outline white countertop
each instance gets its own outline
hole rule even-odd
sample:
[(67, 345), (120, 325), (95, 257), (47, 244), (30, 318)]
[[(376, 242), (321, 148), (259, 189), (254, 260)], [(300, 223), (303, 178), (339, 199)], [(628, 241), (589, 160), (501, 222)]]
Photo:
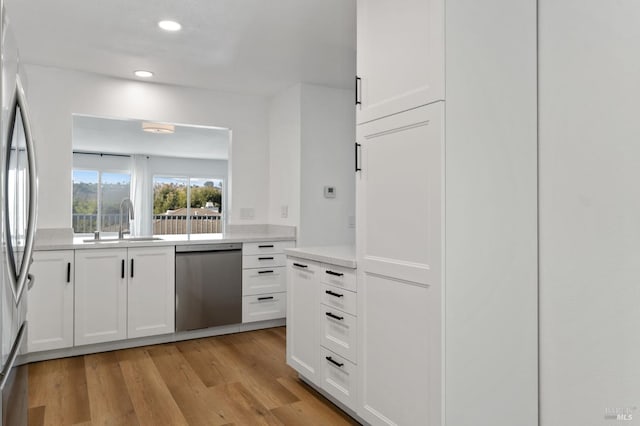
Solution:
[(285, 249), (285, 253), (289, 256), (316, 261), (349, 268), (356, 269), (355, 247), (351, 245), (341, 245), (339, 246), (323, 246), (309, 247)]
[(126, 247), (170, 246), (200, 244), (223, 243), (236, 243), (255, 242), (278, 241), (293, 241), (297, 238), (289, 234), (276, 231), (268, 231), (266, 232), (235, 232), (220, 234), (193, 234), (189, 236), (185, 235), (166, 235), (158, 236), (161, 240), (145, 241), (125, 241), (112, 239), (106, 242), (84, 242), (91, 237), (47, 240), (36, 242), (35, 250), (54, 250), (77, 249), (98, 249), (103, 248)]

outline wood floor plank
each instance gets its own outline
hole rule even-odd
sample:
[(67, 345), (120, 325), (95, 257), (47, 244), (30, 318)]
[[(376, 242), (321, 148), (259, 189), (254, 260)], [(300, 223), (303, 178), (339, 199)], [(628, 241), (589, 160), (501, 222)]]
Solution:
[(79, 423), (91, 420), (87, 390), (87, 386), (84, 362), (84, 357), (75, 357), (31, 364), (29, 370), (29, 407), (45, 406), (43, 425), (58, 425)]
[(204, 339), (190, 340), (176, 343), (178, 349), (189, 363), (204, 384), (208, 387), (226, 383), (228, 379), (224, 373), (226, 369), (224, 365), (218, 360), (210, 345), (205, 338)]
[(153, 426), (166, 424), (171, 425), (187, 425), (187, 422), (145, 348), (134, 348), (115, 352), (138, 419), (141, 425), (148, 425)]
[(134, 426), (139, 424), (118, 360), (114, 352), (85, 355), (85, 367), (87, 378), (89, 401), (92, 425), (130, 425)]
[(280, 426), (284, 425), (255, 397), (243, 384), (238, 382), (238, 383), (225, 384), (210, 388), (209, 389), (214, 401), (218, 401), (228, 407), (236, 425), (255, 425)]
[(43, 426), (44, 424), (45, 406), (38, 406), (29, 408), (28, 413), (28, 426)]

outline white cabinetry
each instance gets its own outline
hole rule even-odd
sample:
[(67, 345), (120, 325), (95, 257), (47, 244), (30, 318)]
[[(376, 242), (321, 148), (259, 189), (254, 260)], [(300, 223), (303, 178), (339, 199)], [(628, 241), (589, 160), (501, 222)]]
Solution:
[(144, 247), (144, 248), (128, 248), (129, 267), (128, 292), (128, 327), (127, 338), (133, 338), (175, 332), (175, 247)]
[(286, 347), (287, 363), (306, 378), (314, 383), (319, 383), (319, 319), (318, 311), (319, 307), (319, 283), (320, 263), (290, 257), (287, 261), (287, 320), (286, 335), (287, 343)]
[(75, 345), (82, 345), (174, 332), (175, 292), (174, 247), (127, 248), (76, 250), (75, 332)]
[[(447, 0), (445, 16), (442, 0), (357, 0), (358, 14), (357, 59), (361, 104), (357, 106), (357, 136), (360, 172), (356, 174), (358, 294), (357, 319), (358, 415), (373, 425), (459, 425), (537, 425), (537, 274), (536, 15), (535, 0), (484, 2)], [(388, 203), (381, 203), (380, 194), (392, 194)]]
[(28, 305), (27, 318), (29, 322), (28, 333), (28, 351), (33, 352), (73, 347), (74, 277), (74, 250), (61, 250), (59, 251), (40, 251), (34, 252), (34, 261), (30, 270), (35, 279), (35, 284), (28, 292)]
[(249, 243), (243, 244), (243, 285), (242, 322), (244, 323), (283, 318), (286, 316), (286, 277), (285, 270), (286, 260), (283, 249), (292, 247), (296, 244), (292, 241)]
[(75, 256), (76, 263), (75, 274), (76, 281), (75, 296), (75, 345), (81, 345), (125, 339), (127, 334), (127, 248), (122, 248), (106, 249), (77, 250)]
[(357, 108), (357, 120), (359, 124), (421, 106), (436, 101), (444, 99), (444, 0), (357, 0), (357, 73), (359, 78), (356, 82), (358, 99), (361, 103)]

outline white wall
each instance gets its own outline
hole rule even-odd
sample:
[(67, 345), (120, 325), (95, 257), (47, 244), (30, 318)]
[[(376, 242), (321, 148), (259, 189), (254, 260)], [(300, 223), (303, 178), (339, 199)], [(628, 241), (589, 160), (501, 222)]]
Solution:
[[(235, 94), (117, 79), (92, 74), (31, 65), (26, 65), (29, 82), (28, 97), (31, 111), (38, 159), (40, 212), (37, 223), (40, 228), (71, 227), (72, 113), (111, 117), (143, 119), (229, 128), (232, 132), (230, 176), (232, 197), (230, 223), (265, 223), (268, 217), (269, 166), (267, 100), (261, 97)], [(253, 220), (240, 220), (241, 208), (254, 208)]]
[[(329, 88), (313, 85), (302, 85), (301, 99), (302, 121), (302, 141), (301, 162), (303, 169), (301, 176), (301, 212), (298, 245), (316, 245), (353, 244), (355, 239), (355, 228), (349, 224), (355, 213), (355, 112), (353, 91)], [(330, 185), (336, 187), (336, 198), (330, 199), (324, 198), (324, 185)]]
[[(298, 246), (345, 244), (353, 244), (356, 230), (348, 225), (355, 212), (355, 181), (354, 168), (355, 112), (352, 91), (305, 84), (299, 84), (281, 93), (272, 99), (269, 110), (270, 160), (270, 196), (269, 223), (298, 227)], [(323, 194), (325, 184), (336, 187), (336, 199), (326, 199)], [(282, 210), (285, 205), (288, 210), (288, 218), (282, 218)]]
[[(475, 0), (447, 0), (446, 27), (446, 93), (445, 100), (446, 139), (445, 154), (446, 234), (445, 261), (445, 350), (446, 426), (537, 426), (537, 222), (536, 57), (536, 0), (499, 0), (479, 2)], [(596, 424), (566, 421), (548, 425), (577, 425)]]
[[(540, 350), (541, 426), (569, 425), (640, 424), (640, 204), (640, 126), (638, 102), (640, 98), (640, 3), (635, 0), (604, 1), (598, 0), (540, 0)], [(630, 408), (632, 419), (625, 421), (605, 420), (606, 408)]]
[[(269, 223), (278, 225), (299, 226), (300, 210), (300, 169), (301, 147), (300, 143), (301, 133), (301, 112), (300, 108), (301, 86), (297, 85), (273, 97), (269, 106), (269, 180)], [(284, 206), (288, 210), (287, 217), (283, 219), (281, 210)]]

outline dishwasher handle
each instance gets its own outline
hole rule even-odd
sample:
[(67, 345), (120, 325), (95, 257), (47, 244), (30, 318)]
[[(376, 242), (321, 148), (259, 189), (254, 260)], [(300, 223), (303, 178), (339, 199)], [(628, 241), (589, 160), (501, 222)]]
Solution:
[(242, 243), (223, 243), (221, 244), (196, 244), (176, 245), (176, 253), (204, 252), (221, 251), (238, 251), (242, 249)]

